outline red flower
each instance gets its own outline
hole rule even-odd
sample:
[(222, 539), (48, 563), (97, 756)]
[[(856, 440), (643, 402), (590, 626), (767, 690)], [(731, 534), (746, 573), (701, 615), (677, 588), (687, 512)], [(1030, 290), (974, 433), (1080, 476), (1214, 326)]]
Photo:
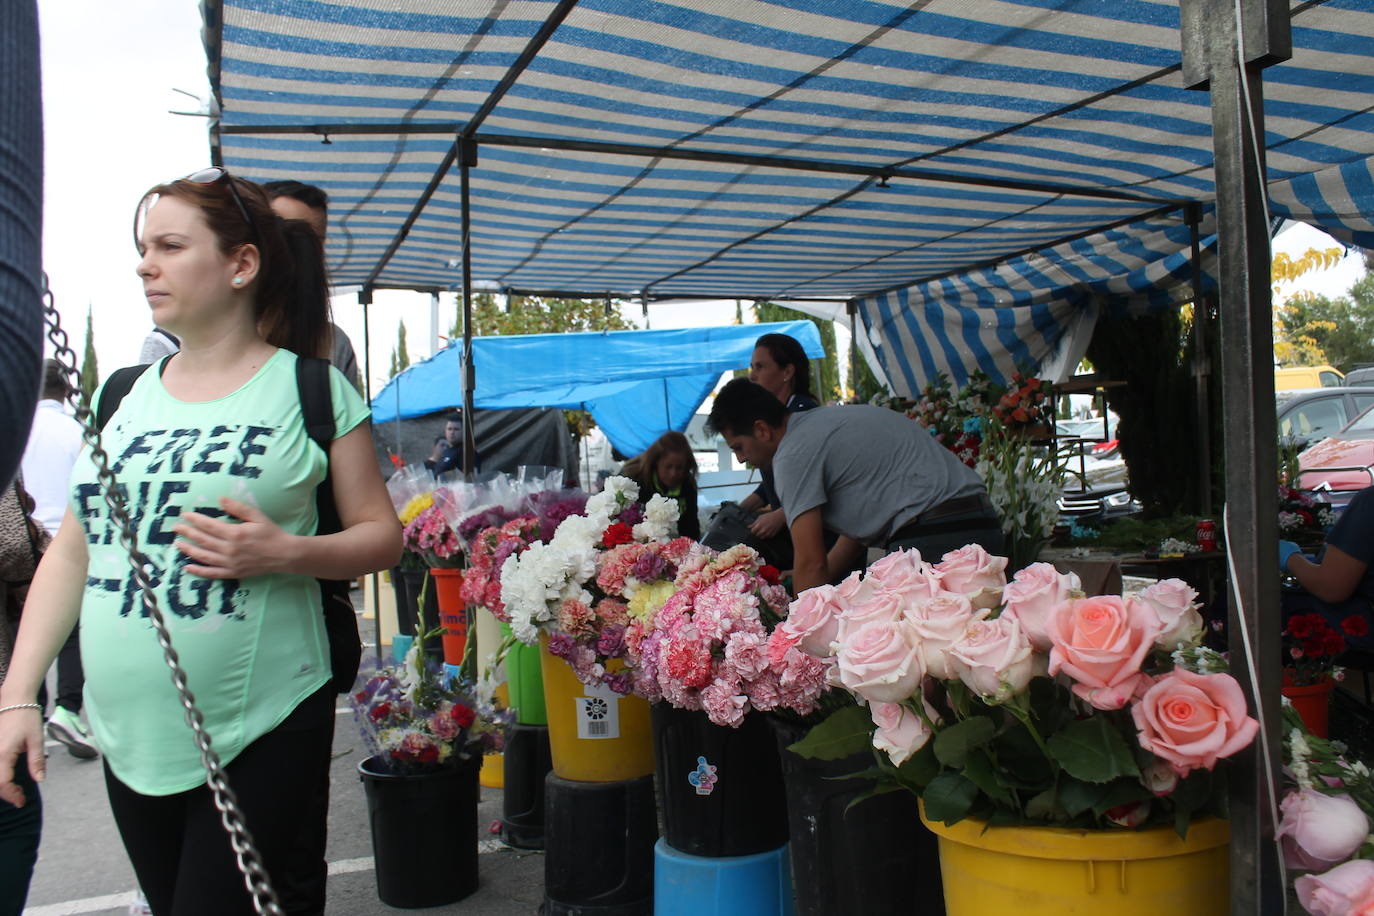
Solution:
[(380, 722), (390, 715), (391, 711), (391, 704), (384, 702), (374, 707), (370, 710), (369, 715), (373, 722)]
[(1323, 646), (1326, 654), (1334, 657), (1342, 654), (1346, 648), (1345, 638), (1333, 630), (1328, 632), (1323, 639)]
[(1347, 636), (1362, 637), (1368, 635), (1369, 631), (1369, 625), (1367, 620), (1363, 617), (1356, 615), (1352, 615), (1341, 621), (1341, 628)]
[(781, 578), (780, 571), (775, 567), (771, 565), (763, 565), (759, 567), (759, 574), (768, 584), (773, 585), (779, 584)]
[(602, 543), (604, 547), (611, 548), (633, 542), (633, 532), (631, 526), (621, 522), (617, 522), (607, 527), (603, 534)]
[(433, 745), (428, 745), (420, 750), (416, 755), (416, 759), (422, 763), (433, 763), (438, 761), (438, 748)]
[(1304, 642), (1302, 648), (1305, 656), (1314, 658), (1322, 656), (1325, 652), (1325, 644), (1323, 639), (1309, 639)]
[(1289, 619), (1286, 629), (1286, 634), (1298, 639), (1305, 639), (1312, 635), (1312, 624), (1309, 615), (1297, 615)]
[(468, 706), (461, 704), (455, 704), (450, 713), (450, 717), (458, 724), (460, 728), (467, 728), (471, 726), (475, 719), (475, 712)]

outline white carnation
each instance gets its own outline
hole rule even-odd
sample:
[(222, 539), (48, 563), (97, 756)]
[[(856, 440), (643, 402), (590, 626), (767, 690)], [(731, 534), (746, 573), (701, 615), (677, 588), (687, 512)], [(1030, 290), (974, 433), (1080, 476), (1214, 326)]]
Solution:
[(659, 494), (654, 494), (645, 508), (645, 520), (633, 527), (633, 535), (637, 540), (658, 541), (667, 540), (676, 534), (680, 511), (679, 503), (674, 499), (667, 498)]

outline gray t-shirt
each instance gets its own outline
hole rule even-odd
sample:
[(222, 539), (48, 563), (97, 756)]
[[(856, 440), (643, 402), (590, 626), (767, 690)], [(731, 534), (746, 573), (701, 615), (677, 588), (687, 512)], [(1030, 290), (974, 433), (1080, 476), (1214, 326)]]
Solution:
[(801, 514), (820, 506), (825, 527), (866, 544), (879, 544), (923, 513), (947, 500), (984, 493), (981, 477), (933, 439), (924, 426), (900, 414), (880, 407), (863, 405), (818, 408), (788, 415), (788, 427), (772, 461), (775, 483), (790, 525)]

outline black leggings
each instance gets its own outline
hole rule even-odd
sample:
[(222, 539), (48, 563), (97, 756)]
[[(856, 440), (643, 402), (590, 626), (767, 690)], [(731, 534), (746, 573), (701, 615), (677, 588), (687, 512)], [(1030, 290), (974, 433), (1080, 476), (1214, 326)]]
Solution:
[[(243, 815), (286, 914), (322, 914), (324, 910), (326, 867), (324, 856), (328, 807), (329, 772), (335, 716), (333, 688), (328, 684), (306, 699), (275, 729), (251, 743), (225, 769)], [(166, 796), (147, 796), (131, 790), (105, 767), (105, 777), (113, 815), (141, 887), (155, 916), (235, 916), (255, 913), (208, 786)]]

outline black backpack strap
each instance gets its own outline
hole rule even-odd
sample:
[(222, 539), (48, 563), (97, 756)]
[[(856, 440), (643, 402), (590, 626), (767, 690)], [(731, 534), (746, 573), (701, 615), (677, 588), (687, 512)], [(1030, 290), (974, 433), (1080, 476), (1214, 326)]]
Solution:
[[(330, 364), (326, 359), (315, 357), (298, 357), (296, 365), (298, 392), (304, 422), (308, 436), (324, 450), (327, 458), (335, 433), (330, 382)], [(317, 489), (317, 509), (320, 517), (317, 533), (328, 534), (342, 530), (334, 500), (330, 472), (327, 464), (325, 477)]]
[(148, 369), (150, 364), (143, 364), (118, 369), (108, 378), (103, 388), (95, 410), (95, 422), (98, 430), (103, 430), (123, 400), (139, 377)]

